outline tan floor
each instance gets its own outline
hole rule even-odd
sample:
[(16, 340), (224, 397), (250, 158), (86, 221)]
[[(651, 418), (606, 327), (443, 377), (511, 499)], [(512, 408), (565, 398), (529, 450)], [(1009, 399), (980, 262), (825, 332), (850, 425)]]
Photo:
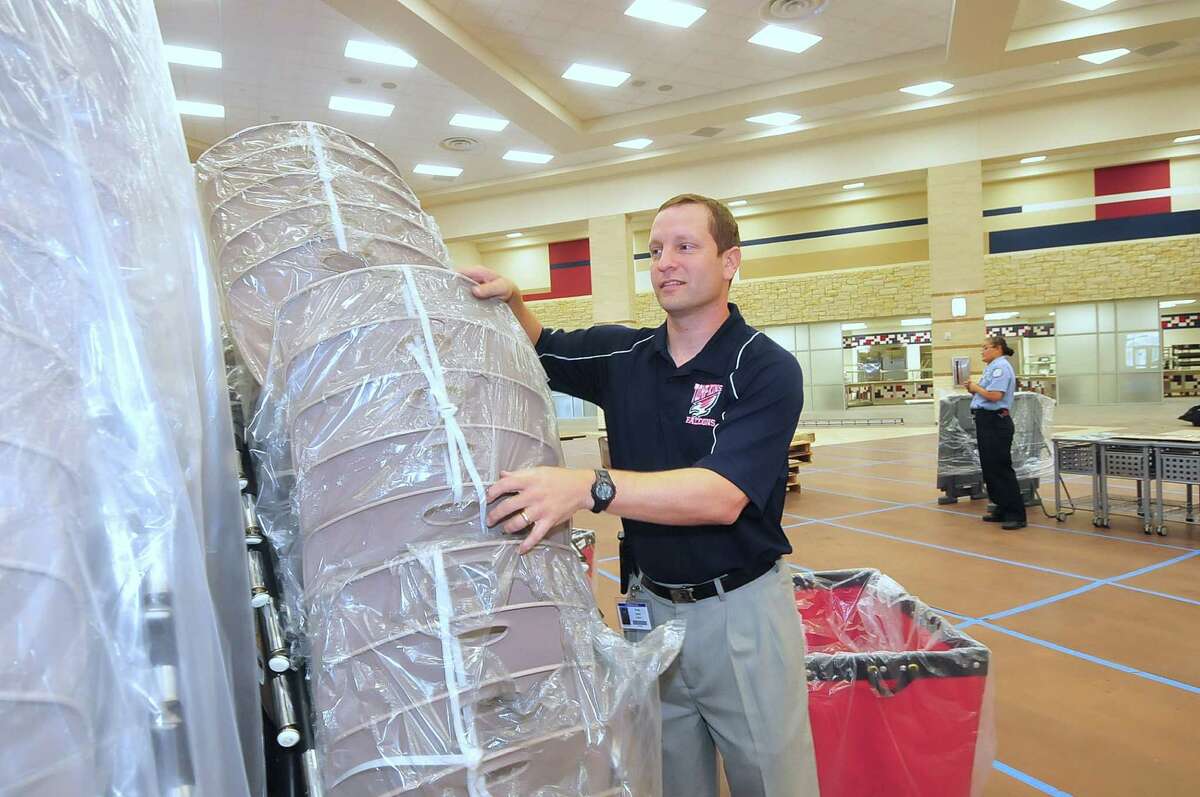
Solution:
[[(790, 494), (786, 508), (794, 563), (813, 569), (875, 567), (899, 581), (909, 592), (942, 610), (971, 618), (994, 616), (965, 630), (992, 649), (992, 671), (997, 692), (998, 764), (986, 784), (985, 795), (1200, 795), (1195, 727), (1200, 714), (1200, 556), (1200, 527), (1171, 523), (1168, 537), (1146, 537), (1137, 518), (1115, 516), (1109, 530), (1095, 530), (1086, 509), (1059, 524), (1032, 509), (1029, 529), (1009, 533), (978, 521), (984, 503), (964, 501), (944, 508), (936, 505), (936, 437), (932, 434), (832, 442), (837, 436), (819, 430), (814, 462), (801, 469), (802, 494)], [(575, 523), (599, 531), (595, 588), (599, 604), (611, 621), (617, 591), (616, 532), (620, 523), (611, 517), (582, 514)], [(594, 467), (598, 461), (595, 437), (568, 442), (564, 447), (570, 465)], [(1077, 499), (1091, 491), (1088, 480), (1072, 480), (1069, 487)]]

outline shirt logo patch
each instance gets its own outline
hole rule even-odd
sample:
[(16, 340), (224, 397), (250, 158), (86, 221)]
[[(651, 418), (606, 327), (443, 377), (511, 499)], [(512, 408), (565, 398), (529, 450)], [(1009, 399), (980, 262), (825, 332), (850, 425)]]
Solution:
[(694, 391), (686, 422), (693, 425), (716, 426), (716, 421), (707, 417), (716, 405), (723, 388), (723, 384), (694, 384)]
[(992, 375), (993, 378), (1000, 378), (1002, 374), (1001, 370), (997, 368), (993, 370)]

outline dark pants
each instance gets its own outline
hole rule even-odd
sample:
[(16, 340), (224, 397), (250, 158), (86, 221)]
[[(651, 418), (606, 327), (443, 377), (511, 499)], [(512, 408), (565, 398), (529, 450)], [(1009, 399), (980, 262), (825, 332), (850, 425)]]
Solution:
[(980, 410), (974, 414), (981, 469), (990, 502), (997, 506), (997, 514), (1006, 521), (1026, 521), (1026, 510), (1012, 463), (1011, 450), (1014, 433), (1014, 424), (1010, 415), (992, 411)]

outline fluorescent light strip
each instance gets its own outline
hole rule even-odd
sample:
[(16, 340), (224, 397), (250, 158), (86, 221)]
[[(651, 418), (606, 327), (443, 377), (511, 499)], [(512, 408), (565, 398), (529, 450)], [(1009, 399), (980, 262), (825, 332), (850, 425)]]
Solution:
[(413, 169), (414, 173), (424, 175), (454, 177), (461, 175), (463, 168), (421, 163), (416, 165)]
[(935, 96), (944, 92), (952, 88), (954, 84), (944, 81), (933, 81), (925, 83), (904, 87), (898, 90), (903, 92), (920, 96), (929, 97)]
[(195, 101), (177, 99), (176, 104), (177, 112), (184, 115), (212, 118), (225, 118), (225, 110), (222, 105)]
[(390, 45), (366, 42), (358, 40), (348, 40), (343, 56), (349, 58), (400, 67), (411, 68), (418, 66), (418, 61), (405, 51), (401, 49)]
[(609, 87), (615, 87), (621, 85), (630, 77), (630, 73), (617, 70), (578, 63), (574, 63), (563, 73), (562, 78)]
[(1168, 309), (1179, 306), (1188, 305), (1195, 303), (1195, 299), (1184, 299), (1180, 300), (1174, 300), (1160, 301), (1158, 306), (1162, 309)]
[(502, 156), (504, 160), (526, 163), (543, 164), (548, 163), (555, 156), (544, 153), (539, 153), (515, 150), (510, 150)]
[(1001, 312), (985, 313), (984, 319), (988, 321), (1011, 319), (1020, 315), (1019, 311), (1010, 311), (1006, 312)]
[(842, 188), (845, 190), (852, 190), (862, 188), (865, 186), (865, 182), (856, 182), (843, 185)]
[(867, 328), (867, 324), (863, 322), (850, 322), (841, 324), (841, 329), (844, 331), (848, 331), (859, 330)]
[(448, 123), (452, 126), (486, 130), (496, 132), (502, 131), (508, 126), (509, 120), (463, 113), (456, 113)]
[(1093, 11), (1108, 5), (1116, 0), (1063, 0), (1067, 3), (1086, 10)]
[(786, 27), (769, 24), (750, 37), (749, 42), (763, 46), (795, 53), (802, 53), (822, 40), (820, 36)]
[(623, 12), (629, 16), (681, 28), (688, 28), (702, 16), (706, 13), (706, 9), (673, 0), (636, 0)]
[(735, 207), (740, 207), (748, 205), (748, 200), (742, 199), (737, 200), (729, 201), (726, 206), (731, 208)]
[(164, 56), (169, 63), (215, 69), (222, 69), (222, 56), (220, 52), (189, 47), (180, 45), (164, 44), (163, 48)]
[(383, 117), (390, 117), (394, 110), (394, 105), (388, 103), (336, 96), (331, 96), (328, 107), (332, 110)]
[(643, 138), (636, 138), (629, 140), (615, 143), (614, 146), (628, 149), (639, 150), (643, 149), (653, 143), (653, 139)]
[(1048, 156), (1042, 155), (1036, 156), (1030, 156), (1019, 159), (1021, 164), (1029, 164), (1038, 163), (1046, 160)]
[(775, 112), (745, 118), (747, 122), (771, 126), (779, 126), (791, 124), (801, 119), (801, 115), (785, 112)]
[(1079, 59), (1093, 64), (1100, 65), (1111, 61), (1129, 54), (1131, 51), (1126, 48), (1116, 48), (1114, 49), (1085, 54), (1078, 56)]
[(518, 232), (511, 232), (506, 234), (506, 238), (511, 239), (522, 237), (524, 233)]
[(928, 325), (932, 324), (932, 319), (927, 317), (925, 318), (916, 318), (902, 319), (899, 323), (903, 326), (913, 326)]
[(1188, 143), (1200, 141), (1200, 134), (1194, 134), (1190, 135), (1186, 135), (1178, 137), (1173, 140), (1174, 144)]

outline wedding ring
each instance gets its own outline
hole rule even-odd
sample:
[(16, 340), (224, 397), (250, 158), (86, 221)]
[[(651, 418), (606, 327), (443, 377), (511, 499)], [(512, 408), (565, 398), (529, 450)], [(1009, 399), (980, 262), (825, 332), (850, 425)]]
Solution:
[(525, 511), (526, 510), (521, 510), (519, 514), (520, 514), (526, 525), (526, 527), (532, 526), (533, 522), (528, 516)]

